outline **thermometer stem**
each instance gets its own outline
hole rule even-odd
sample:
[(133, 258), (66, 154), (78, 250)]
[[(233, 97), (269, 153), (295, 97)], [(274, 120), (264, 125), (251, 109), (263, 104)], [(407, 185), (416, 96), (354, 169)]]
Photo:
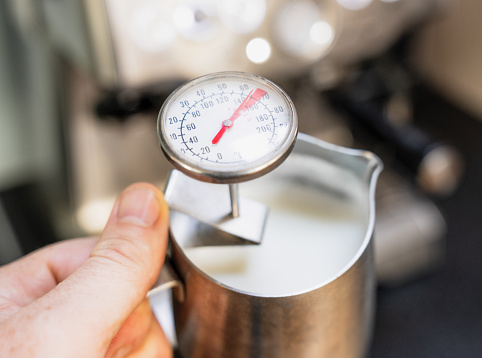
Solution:
[(229, 188), (231, 203), (231, 215), (234, 219), (235, 218), (239, 217), (239, 203), (238, 184), (229, 184)]

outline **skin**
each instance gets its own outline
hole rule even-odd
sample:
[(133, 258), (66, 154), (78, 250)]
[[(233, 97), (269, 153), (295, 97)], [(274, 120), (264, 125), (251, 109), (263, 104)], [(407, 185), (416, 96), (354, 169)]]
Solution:
[(137, 183), (124, 190), (117, 200), (104, 230), (99, 238), (87, 238), (64, 241), (40, 249), (12, 263), (0, 268), (0, 357), (126, 357), (131, 358), (172, 357), (172, 350), (151, 310), (146, 294), (158, 275), (164, 260), (167, 242), (168, 216), (168, 207), (161, 192), (154, 186), (144, 183)]

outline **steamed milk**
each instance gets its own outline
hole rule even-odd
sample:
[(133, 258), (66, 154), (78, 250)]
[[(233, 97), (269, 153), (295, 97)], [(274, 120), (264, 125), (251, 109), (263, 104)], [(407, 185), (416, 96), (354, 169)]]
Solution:
[[(256, 294), (273, 296), (298, 293), (321, 285), (339, 276), (354, 257), (362, 245), (367, 228), (367, 216), (358, 201), (354, 198), (312, 183), (298, 182), (285, 176), (275, 177), (269, 176), (240, 185), (240, 195), (262, 202), (269, 206), (270, 210), (262, 245), (203, 247), (190, 248), (186, 250), (187, 257), (203, 271), (221, 283), (236, 289)], [(357, 185), (354, 179), (349, 185)], [(291, 170), (298, 170), (295, 165)], [(354, 191), (360, 188), (350, 188)]]

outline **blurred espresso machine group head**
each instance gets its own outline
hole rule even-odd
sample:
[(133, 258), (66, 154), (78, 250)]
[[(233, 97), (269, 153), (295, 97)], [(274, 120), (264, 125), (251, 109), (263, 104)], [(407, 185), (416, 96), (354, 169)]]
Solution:
[[(360, 85), (366, 82), (354, 80), (356, 71), (366, 62), (383, 54), (403, 36), (452, 4), (447, 0), (141, 0), (3, 0), (0, 4), (1, 101), (9, 120), (0, 131), (0, 189), (35, 181), (44, 197), (48, 213), (58, 238), (97, 233), (102, 229), (116, 195), (127, 185), (136, 181), (150, 181), (162, 187), (170, 168), (159, 149), (155, 127), (157, 113), (167, 95), (182, 82), (207, 73), (228, 70), (251, 72), (281, 83), (293, 99), (299, 111), (301, 131), (341, 145), (359, 147), (345, 118), (328, 103), (326, 92), (337, 92), (348, 80)], [(430, 203), (410, 192), (404, 196), (407, 206), (398, 221), (402, 227), (407, 219), (417, 228), (419, 235), (438, 239), (443, 233), (443, 221)], [(405, 113), (410, 106), (403, 101), (404, 83), (402, 78), (388, 96), (395, 113)], [(414, 204), (427, 219), (426, 231), (413, 223), (414, 217), (405, 218), (412, 208)], [(390, 236), (394, 218), (389, 217), (377, 237)], [(356, 100), (349, 91), (342, 91), (342, 99)], [(384, 247), (381, 258), (390, 256), (390, 247)], [(386, 187), (392, 189), (395, 181), (391, 176)], [(417, 263), (411, 262), (408, 271), (417, 269)], [(390, 267), (384, 270), (390, 280)]]

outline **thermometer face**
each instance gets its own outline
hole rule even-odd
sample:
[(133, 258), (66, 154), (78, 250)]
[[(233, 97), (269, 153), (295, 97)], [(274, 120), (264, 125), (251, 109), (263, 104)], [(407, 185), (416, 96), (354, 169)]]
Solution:
[(240, 182), (256, 178), (272, 170), (286, 158), (293, 147), (297, 132), (297, 119), (294, 107), (288, 96), (277, 86), (271, 82), (258, 76), (237, 72), (222, 72), (203, 76), (191, 81), (174, 91), (164, 104), (158, 117), (158, 131), (161, 147), (169, 160), (179, 169), (193, 178), (208, 182), (227, 183)]

